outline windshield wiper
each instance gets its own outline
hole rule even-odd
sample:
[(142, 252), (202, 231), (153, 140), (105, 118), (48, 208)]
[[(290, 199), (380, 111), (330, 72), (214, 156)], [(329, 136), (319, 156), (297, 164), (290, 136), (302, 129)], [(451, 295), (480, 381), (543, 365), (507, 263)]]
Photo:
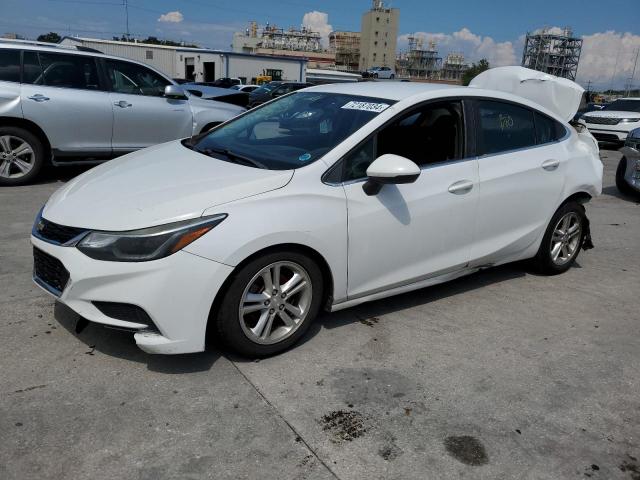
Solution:
[(211, 156), (211, 154), (221, 154), (226, 156), (232, 162), (263, 169), (268, 169), (265, 165), (253, 159), (236, 153), (228, 149), (218, 148), (207, 148), (200, 151), (202, 153), (206, 155)]

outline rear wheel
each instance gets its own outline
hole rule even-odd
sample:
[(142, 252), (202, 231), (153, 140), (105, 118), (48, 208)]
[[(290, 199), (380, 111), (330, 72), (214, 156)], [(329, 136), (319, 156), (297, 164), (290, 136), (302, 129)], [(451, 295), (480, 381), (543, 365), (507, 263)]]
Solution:
[(629, 186), (625, 178), (627, 167), (627, 163), (628, 161), (626, 157), (622, 157), (618, 165), (616, 172), (616, 186), (620, 192), (626, 195), (631, 195), (636, 194), (635, 190)]
[(17, 127), (0, 127), (0, 185), (19, 185), (27, 183), (36, 177), (44, 164), (45, 150), (40, 140), (33, 134), (27, 130)]
[(390, 79), (395, 79), (395, 75), (393, 74), (391, 74), (390, 77)]
[(303, 336), (318, 313), (323, 293), (322, 273), (314, 261), (302, 254), (295, 252), (274, 252), (251, 261), (237, 272), (225, 293), (216, 318), (218, 332), (222, 340), (231, 348), (241, 354), (250, 357), (262, 357), (272, 355), (285, 350), (293, 345)]
[(533, 261), (535, 267), (542, 273), (552, 275), (566, 272), (575, 262), (582, 247), (586, 228), (586, 218), (583, 206), (576, 202), (569, 202), (560, 207), (551, 220), (548, 226), (537, 254)]

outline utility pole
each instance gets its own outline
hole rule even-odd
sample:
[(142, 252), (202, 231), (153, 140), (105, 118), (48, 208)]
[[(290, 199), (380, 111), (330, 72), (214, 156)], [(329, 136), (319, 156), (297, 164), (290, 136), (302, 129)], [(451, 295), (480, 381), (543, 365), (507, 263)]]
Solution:
[(587, 102), (591, 102), (591, 87), (592, 81), (588, 79), (586, 91), (587, 95)]
[(128, 6), (128, 0), (123, 0), (123, 4), (125, 9), (126, 23), (126, 37), (128, 41), (130, 38), (129, 25)]
[(631, 76), (629, 80), (628, 88), (626, 96), (629, 97), (632, 89), (637, 66), (638, 60), (640, 53), (640, 48), (638, 48), (636, 52), (636, 55), (634, 65)]
[(610, 95), (611, 93), (612, 95), (615, 76), (617, 69), (618, 64), (620, 55), (620, 49), (618, 49), (614, 68), (609, 89)]

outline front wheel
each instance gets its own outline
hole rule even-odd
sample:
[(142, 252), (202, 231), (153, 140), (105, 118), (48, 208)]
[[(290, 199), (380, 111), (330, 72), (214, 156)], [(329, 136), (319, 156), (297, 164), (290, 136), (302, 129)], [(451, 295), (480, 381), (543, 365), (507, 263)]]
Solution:
[(285, 350), (295, 344), (305, 333), (317, 315), (323, 294), (322, 271), (312, 259), (298, 252), (274, 252), (250, 261), (237, 272), (226, 291), (218, 312), (216, 323), (218, 333), (225, 344), (242, 355), (250, 357), (263, 357), (275, 354)]
[(391, 80), (395, 79), (395, 75), (393, 74), (391, 74), (390, 77), (390, 79), (393, 79)]
[(584, 207), (576, 202), (569, 202), (559, 208), (550, 221), (537, 254), (533, 261), (535, 267), (542, 273), (552, 275), (566, 272), (575, 262), (582, 247), (587, 227), (587, 222)]

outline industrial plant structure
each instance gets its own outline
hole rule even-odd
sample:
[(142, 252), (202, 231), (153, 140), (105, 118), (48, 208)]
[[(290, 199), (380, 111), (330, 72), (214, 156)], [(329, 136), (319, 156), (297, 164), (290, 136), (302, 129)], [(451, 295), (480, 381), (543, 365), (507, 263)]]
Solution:
[(571, 28), (567, 27), (560, 33), (545, 28), (540, 31), (527, 34), (522, 59), (522, 66), (528, 68), (540, 71), (575, 81), (582, 47), (582, 39), (574, 36)]
[(330, 51), (335, 54), (335, 66), (337, 70), (349, 72), (354, 72), (359, 70), (360, 47), (361, 37), (360, 32), (344, 31), (335, 31), (330, 33), (329, 38)]
[(285, 29), (268, 23), (261, 29), (256, 22), (252, 21), (244, 32), (236, 32), (233, 37), (232, 48), (234, 52), (243, 53), (292, 57), (307, 59), (310, 68), (314, 68), (332, 66), (335, 62), (335, 54), (324, 49), (321, 43), (321, 35), (305, 27), (297, 28), (292, 27)]
[(431, 41), (426, 49), (424, 46), (424, 39), (419, 36), (411, 35), (408, 37), (409, 45), (408, 51), (400, 54), (397, 59), (396, 68), (399, 77), (403, 77), (429, 79), (436, 78), (442, 66), (442, 57), (439, 56), (435, 42)]

